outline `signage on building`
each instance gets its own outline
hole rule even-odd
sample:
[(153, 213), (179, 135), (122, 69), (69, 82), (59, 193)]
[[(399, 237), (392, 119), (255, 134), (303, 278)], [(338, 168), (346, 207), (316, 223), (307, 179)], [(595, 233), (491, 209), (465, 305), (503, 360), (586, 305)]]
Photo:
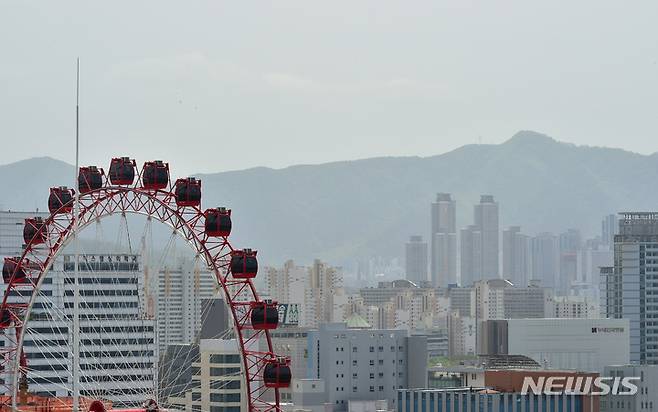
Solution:
[(288, 325), (298, 325), (299, 321), (299, 304), (285, 304), (279, 303), (278, 306), (279, 324)]
[(624, 328), (622, 327), (593, 327), (592, 329), (592, 333), (622, 333), (624, 332)]

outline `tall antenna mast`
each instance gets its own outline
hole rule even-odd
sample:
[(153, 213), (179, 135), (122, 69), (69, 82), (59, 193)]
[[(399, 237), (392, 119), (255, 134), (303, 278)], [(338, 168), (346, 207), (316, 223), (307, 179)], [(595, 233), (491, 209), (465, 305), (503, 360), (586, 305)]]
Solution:
[(73, 213), (73, 233), (75, 245), (75, 260), (74, 265), (73, 294), (74, 298), (73, 313), (73, 329), (72, 378), (72, 389), (73, 395), (72, 412), (79, 412), (79, 396), (80, 392), (79, 365), (79, 287), (78, 281), (79, 263), (79, 241), (78, 237), (79, 203), (79, 192), (78, 188), (79, 172), (79, 113), (80, 59), (78, 58), (76, 62), (76, 109), (75, 114), (76, 118), (75, 131), (75, 179), (73, 187), (76, 188)]

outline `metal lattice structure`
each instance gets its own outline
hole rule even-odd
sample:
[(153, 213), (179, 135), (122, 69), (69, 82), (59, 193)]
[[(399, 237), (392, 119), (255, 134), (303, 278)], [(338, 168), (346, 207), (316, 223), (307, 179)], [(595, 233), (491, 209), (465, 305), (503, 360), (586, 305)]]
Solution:
[[(253, 322), (255, 311), (272, 307), (276, 309), (275, 304), (260, 300), (251, 278), (256, 274), (232, 273), (232, 256), (239, 255), (244, 261), (244, 253), (234, 249), (229, 242), (227, 233), (209, 231), (205, 225), (209, 212), (220, 209), (202, 210), (200, 204), (200, 181), (191, 179), (179, 179), (175, 184), (170, 181), (167, 164), (165, 177), (163, 167), (157, 176), (145, 167), (156, 163), (148, 161), (140, 171), (130, 159), (134, 174), (131, 180), (127, 169), (125, 178), (121, 178), (121, 169), (112, 169), (117, 158), (113, 160), (109, 175), (98, 169), (101, 179), (92, 178), (80, 168), (79, 180), (79, 215), (74, 217), (73, 199), (60, 194), (68, 191), (63, 188), (52, 193), (49, 204), (52, 214), (45, 220), (26, 220), (26, 245), (22, 255), (5, 263), (4, 272), (6, 290), (0, 310), (0, 327), (9, 338), (10, 344), (0, 349), (0, 366), (7, 377), (1, 386), (11, 398), (11, 408), (20, 411), (18, 389), (29, 365), (23, 350), (23, 342), (31, 311), (43, 281), (57, 256), (74, 237), (75, 219), (79, 232), (89, 225), (111, 215), (141, 214), (166, 224), (188, 242), (215, 276), (224, 293), (224, 297), (232, 315), (235, 335), (239, 344), (242, 360), (242, 374), (249, 411), (279, 411), (279, 387), (286, 387), (290, 381), (288, 360), (274, 355), (269, 330), (276, 327), (276, 323), (264, 326)], [(198, 193), (186, 197), (182, 181), (198, 186)], [(258, 351), (260, 340), (266, 342), (267, 351)], [(256, 255), (247, 250), (247, 254)]]

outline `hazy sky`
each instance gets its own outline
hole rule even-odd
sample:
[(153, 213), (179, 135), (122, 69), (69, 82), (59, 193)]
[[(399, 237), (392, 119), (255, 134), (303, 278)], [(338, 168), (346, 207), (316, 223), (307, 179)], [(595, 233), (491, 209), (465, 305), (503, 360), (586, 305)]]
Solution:
[(139, 159), (162, 158), (176, 164), (180, 173), (218, 171), (263, 165), (274, 167), (385, 155), (429, 155), (441, 153), (467, 143), (504, 141), (520, 129), (533, 129), (562, 140), (582, 144), (620, 147), (644, 153), (658, 152), (658, 1), (381, 1), (175, 1), (2, 1), (0, 5), (0, 138), (3, 148), (0, 164), (45, 155), (73, 162), (74, 67), (76, 55), (82, 59), (82, 163), (107, 165), (110, 156), (127, 154)]

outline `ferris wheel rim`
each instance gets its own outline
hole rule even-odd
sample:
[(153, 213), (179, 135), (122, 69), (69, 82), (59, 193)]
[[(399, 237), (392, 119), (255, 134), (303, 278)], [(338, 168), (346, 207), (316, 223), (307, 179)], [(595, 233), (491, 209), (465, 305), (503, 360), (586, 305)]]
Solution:
[[(259, 361), (264, 364), (256, 370), (255, 374), (259, 373), (268, 359), (275, 357), (269, 330), (260, 331), (265, 338), (267, 346), (267, 352), (248, 350), (246, 344), (254, 344), (251, 339), (245, 340), (241, 325), (245, 320), (238, 318), (227, 284), (229, 269), (218, 265), (217, 259), (206, 246), (207, 236), (203, 238), (188, 223), (192, 221), (199, 221), (205, 217), (205, 213), (200, 206), (172, 206), (171, 200), (176, 198), (171, 185), (166, 189), (149, 189), (138, 186), (139, 179), (133, 185), (123, 186), (108, 184), (79, 195), (81, 200), (95, 199), (91, 206), (80, 208), (77, 220), (72, 212), (60, 213), (55, 211), (49, 215), (40, 231), (47, 231), (58, 220), (68, 221), (66, 228), (54, 244), (47, 246), (48, 252), (45, 264), (38, 272), (38, 279), (32, 284), (34, 292), (22, 313), (24, 319), (18, 319), (7, 300), (9, 293), (5, 293), (0, 308), (1, 312), (10, 311), (13, 323), (21, 323), (13, 328), (19, 329), (13, 361), (12, 392), (12, 406), (16, 408), (20, 370), (24, 339), (31, 311), (44, 279), (50, 271), (55, 260), (75, 237), (75, 233), (71, 229), (75, 219), (80, 223), (85, 215), (92, 216), (78, 227), (78, 233), (97, 220), (102, 220), (118, 213), (126, 213), (145, 216), (165, 224), (183, 237), (187, 243), (195, 249), (215, 275), (216, 282), (221, 287), (232, 317), (241, 359), (241, 366), (249, 410), (280, 410), (278, 388), (274, 388), (274, 403), (260, 400), (252, 386), (250, 372)], [(158, 209), (164, 209), (169, 212), (169, 219), (163, 219), (157, 214), (138, 208), (133, 208), (134, 203), (115, 202), (115, 208), (106, 208), (99, 214), (93, 214), (98, 207), (105, 207), (116, 196), (125, 196), (129, 194), (147, 199), (140, 205), (144, 206), (150, 202)], [(27, 244), (17, 263), (18, 268), (30, 256), (34, 246), (35, 235)], [(255, 301), (261, 301), (251, 279), (240, 280), (252, 295)], [(13, 275), (5, 285), (6, 292), (17, 286)], [(234, 250), (227, 238), (223, 236), (223, 246), (220, 250), (227, 248), (229, 253)], [(249, 365), (248, 354), (256, 359), (256, 363)], [(4, 353), (12, 351), (5, 348)], [(191, 217), (186, 219), (184, 213)]]

